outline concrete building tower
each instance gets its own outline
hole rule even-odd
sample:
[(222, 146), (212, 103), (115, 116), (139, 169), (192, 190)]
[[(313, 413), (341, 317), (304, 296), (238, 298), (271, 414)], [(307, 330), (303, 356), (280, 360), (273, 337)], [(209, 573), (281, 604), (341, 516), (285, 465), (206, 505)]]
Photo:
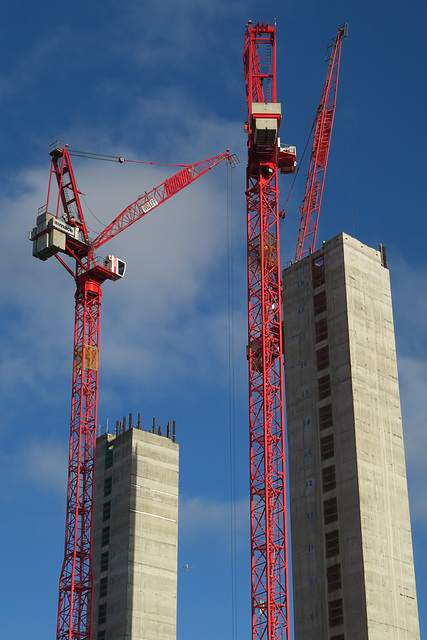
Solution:
[(384, 250), (377, 251), (342, 233), (323, 245), (319, 251), (283, 271), (287, 416), (295, 630), (295, 640), (417, 640), (419, 629), (409, 509), (389, 277)]
[(178, 445), (171, 439), (169, 426), (166, 436), (133, 428), (121, 427), (119, 435), (105, 434), (97, 438), (93, 530), (94, 604), (93, 611), (93, 640), (176, 640), (177, 586), (178, 469)]

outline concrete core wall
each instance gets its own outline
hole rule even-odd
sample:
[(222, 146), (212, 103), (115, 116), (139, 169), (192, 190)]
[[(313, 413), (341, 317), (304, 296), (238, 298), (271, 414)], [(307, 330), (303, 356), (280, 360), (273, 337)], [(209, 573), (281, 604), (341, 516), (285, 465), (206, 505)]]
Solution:
[(166, 437), (132, 428), (116, 437), (108, 433), (98, 438), (95, 474), (93, 553), (94, 579), (93, 640), (176, 640), (177, 586), (178, 469), (178, 445)]
[(419, 638), (418, 619), (400, 405), (389, 277), (388, 270), (383, 266), (381, 254), (343, 233), (323, 245), (323, 249), (283, 271), (287, 418), (295, 625), (295, 640), (317, 638), (370, 640)]

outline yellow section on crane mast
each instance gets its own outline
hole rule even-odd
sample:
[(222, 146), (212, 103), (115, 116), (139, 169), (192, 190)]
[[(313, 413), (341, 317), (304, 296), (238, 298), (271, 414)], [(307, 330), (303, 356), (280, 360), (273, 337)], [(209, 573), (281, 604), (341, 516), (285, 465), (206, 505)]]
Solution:
[(89, 370), (96, 371), (98, 368), (98, 347), (89, 345), (84, 345), (83, 351), (83, 355), (81, 347), (76, 348), (74, 354), (74, 362), (76, 370), (81, 370), (82, 366), (82, 362), (84, 359), (84, 366), (85, 370)]

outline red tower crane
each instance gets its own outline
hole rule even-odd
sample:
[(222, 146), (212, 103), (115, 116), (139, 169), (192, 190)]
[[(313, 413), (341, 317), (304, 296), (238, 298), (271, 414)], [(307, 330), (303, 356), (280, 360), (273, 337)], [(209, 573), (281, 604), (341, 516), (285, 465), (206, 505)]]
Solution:
[[(282, 300), (278, 223), (278, 196), (277, 173), (294, 173), (296, 164), (296, 148), (288, 145), (281, 146), (278, 135), (281, 119), (281, 105), (276, 100), (276, 69), (275, 28), (263, 23), (253, 26), (250, 21), (246, 27), (243, 56), (248, 112), (246, 127), (248, 134), (247, 204), (248, 266), (248, 348), (249, 376), (251, 545), (252, 593), (252, 639), (289, 640), (288, 600), (289, 596), (286, 503), (286, 467), (285, 462), (283, 356), (281, 308)], [(335, 107), (341, 44), (349, 29), (347, 24), (339, 27), (331, 57), (326, 81), (315, 123), (315, 130), (308, 182), (303, 205), (296, 260), (300, 260), (314, 249), (322, 193)]]
[(267, 640), (289, 639), (288, 596), (288, 557), (287, 542), (283, 355), (281, 310), (282, 304), (278, 224), (279, 220), (277, 173), (292, 173), (296, 165), (296, 148), (289, 146), (281, 146), (278, 135), (281, 118), (281, 105), (276, 100), (276, 55), (275, 28), (263, 23), (253, 26), (250, 21), (246, 27), (243, 56), (248, 112), (246, 127), (248, 135), (247, 198), (248, 273), (248, 345), (249, 381), (251, 554), (252, 592), (252, 640), (263, 638)]
[(315, 119), (313, 140), (308, 175), (303, 203), (300, 209), (301, 215), (300, 226), (295, 259), (297, 262), (314, 251), (327, 164), (334, 117), (335, 112), (342, 40), (348, 35), (348, 24), (346, 23), (338, 27), (338, 32), (332, 47), (326, 79), (319, 106)]
[[(47, 202), (37, 216), (37, 225), (30, 234), (33, 245), (33, 255), (43, 261), (54, 255), (74, 278), (76, 283), (74, 349), (68, 483), (66, 518), (65, 551), (60, 580), (57, 631), (57, 640), (92, 640), (93, 573), (91, 552), (92, 537), (93, 486), (97, 415), (100, 306), (102, 283), (106, 280), (116, 280), (124, 276), (126, 264), (112, 255), (100, 260), (94, 252), (109, 240), (224, 160), (235, 166), (236, 158), (227, 153), (187, 166), (156, 188), (140, 197), (115, 218), (94, 240), (90, 240), (83, 213), (67, 147), (58, 143), (52, 146), (49, 153), (52, 157)], [(54, 214), (50, 210), (52, 179), (58, 183), (58, 199), (53, 205)], [(74, 261), (73, 269), (58, 255), (59, 251)]]

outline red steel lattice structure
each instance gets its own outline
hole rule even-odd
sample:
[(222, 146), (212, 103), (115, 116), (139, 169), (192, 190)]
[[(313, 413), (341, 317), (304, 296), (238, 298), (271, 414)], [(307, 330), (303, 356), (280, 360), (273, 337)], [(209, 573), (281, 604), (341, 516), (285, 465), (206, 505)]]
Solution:
[(330, 58), (326, 80), (315, 120), (313, 140), (308, 176), (303, 204), (300, 209), (301, 217), (295, 260), (299, 261), (314, 251), (328, 157), (335, 111), (342, 41), (348, 32), (348, 24), (346, 23), (338, 27), (338, 33), (335, 39)]
[(248, 350), (249, 374), (251, 545), (252, 597), (252, 630), (253, 640), (289, 639), (288, 598), (288, 566), (285, 463), (283, 354), (281, 309), (282, 301), (279, 248), (277, 172), (291, 173), (295, 166), (295, 147), (280, 147), (278, 135), (282, 111), (276, 100), (276, 67), (275, 28), (263, 23), (252, 26), (250, 22), (246, 27), (243, 56), (248, 110), (247, 130), (248, 135), (247, 202), (248, 270)]
[[(76, 281), (74, 351), (66, 526), (64, 559), (60, 578), (57, 633), (57, 640), (92, 640), (93, 573), (92, 566), (92, 530), (93, 490), (97, 413), (99, 338), (101, 286), (106, 279), (115, 280), (124, 275), (125, 264), (113, 256), (102, 260), (95, 256), (96, 249), (224, 160), (235, 166), (237, 159), (227, 153), (185, 167), (158, 187), (140, 197), (128, 207), (93, 241), (89, 239), (70, 160), (70, 153), (66, 147), (56, 144), (50, 150), (52, 158), (47, 201), (37, 219), (37, 225), (30, 234), (33, 245), (33, 255), (45, 261), (54, 254)], [(56, 178), (58, 193), (55, 214), (49, 213), (52, 182)], [(74, 260), (74, 268), (70, 267), (58, 254), (59, 251)]]

